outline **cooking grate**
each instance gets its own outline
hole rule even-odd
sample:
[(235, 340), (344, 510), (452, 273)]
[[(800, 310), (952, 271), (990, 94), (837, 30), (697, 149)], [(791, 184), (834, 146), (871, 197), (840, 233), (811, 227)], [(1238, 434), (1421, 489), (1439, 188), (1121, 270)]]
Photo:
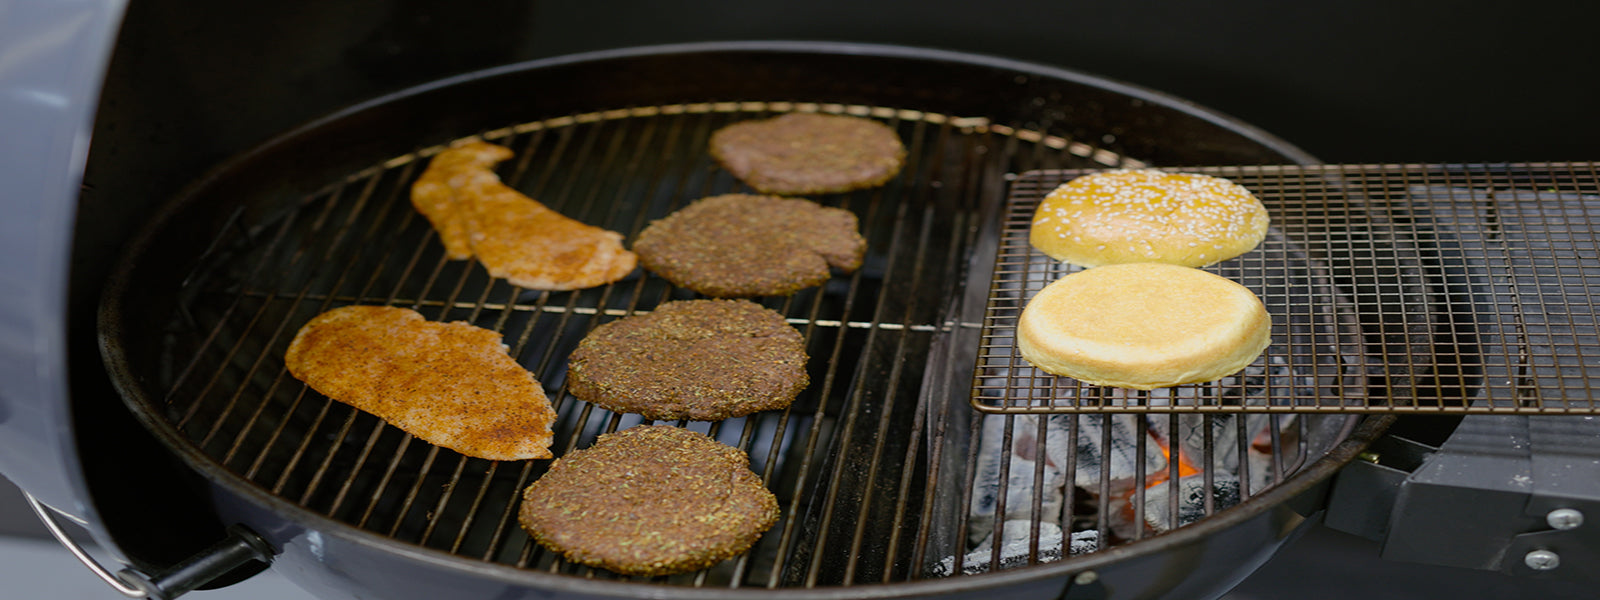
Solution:
[(1600, 181), (1593, 163), (1444, 165), (1336, 165), (1190, 168), (1181, 170), (1227, 177), (1257, 194), (1273, 216), (1272, 232), (1258, 250), (1207, 268), (1257, 292), (1274, 318), (1273, 344), (1244, 372), (1217, 382), (1141, 392), (1091, 386), (1038, 371), (1015, 354), (1012, 333), (1028, 297), (1072, 270), (1032, 249), (1027, 241), (1033, 212), (1046, 193), (1085, 171), (1026, 172), (1013, 184), (1006, 207), (971, 398), (975, 409), (998, 413), (1281, 413), (1600, 414), (1592, 378), (1600, 375), (1600, 340), (1596, 327), (1596, 296), (1600, 294)]
[[(1069, 440), (1064, 460), (1084, 489), (1054, 517), (1033, 511), (1027, 553), (1001, 551), (1018, 537), (1006, 532), (987, 561), (990, 570), (1070, 555), (1073, 533), (1095, 530), (1097, 550), (1151, 534), (1143, 525), (1114, 526), (1123, 505), (1139, 519), (1161, 511), (1173, 524), (1190, 522), (1179, 510), (1209, 514), (1280, 480), (1337, 440), (1342, 422), (1272, 415), (1269, 424), (1209, 416), (1200, 421), (1034, 420), (1006, 415), (995, 420), (965, 409), (964, 383), (973, 363), (959, 349), (976, 340), (979, 323), (964, 322), (954, 308), (988, 256), (981, 249), (1008, 175), (1025, 170), (1141, 165), (1102, 149), (1026, 127), (883, 107), (773, 102), (737, 102), (645, 107), (574, 115), (481, 133), (518, 153), (499, 170), (504, 180), (561, 213), (635, 237), (646, 224), (699, 197), (744, 189), (705, 155), (706, 139), (720, 125), (787, 111), (839, 112), (885, 120), (909, 146), (903, 175), (883, 188), (815, 199), (858, 213), (869, 252), (862, 270), (788, 297), (759, 299), (788, 318), (806, 339), (812, 383), (789, 409), (713, 423), (679, 423), (742, 449), (780, 502), (781, 519), (748, 554), (703, 572), (651, 580), (678, 586), (803, 587), (898, 581), (972, 571), (973, 497), (1015, 495), (1007, 477), (980, 489), (983, 456), (995, 456), (1001, 470), (1024, 468), (1010, 457), (1043, 456)], [(434, 147), (375, 166), (308, 196), (241, 206), (185, 282), (158, 376), (169, 421), (212, 461), (291, 505), (374, 534), (472, 559), (555, 573), (602, 578), (617, 576), (568, 563), (531, 542), (515, 521), (519, 492), (544, 471), (549, 461), (498, 462), (469, 458), (415, 440), (373, 417), (310, 391), (286, 373), (281, 356), (297, 327), (328, 308), (355, 303), (406, 306), (434, 320), (463, 320), (502, 332), (513, 356), (544, 383), (559, 413), (554, 450), (558, 456), (641, 420), (595, 407), (564, 393), (565, 359), (585, 333), (604, 322), (692, 295), (642, 271), (608, 286), (574, 292), (531, 292), (488, 277), (474, 261), (447, 261), (428, 223), (410, 207), (407, 192)], [(1162, 487), (1127, 483), (1160, 477), (1143, 462), (1129, 475), (1075, 457), (1085, 455), (1184, 453), (1203, 463), (1252, 460), (1257, 473), (1231, 501), (1218, 502), (1210, 469), (1196, 507), (1179, 507), (1177, 487), (1169, 492), (1171, 510), (1142, 502)], [(993, 515), (1048, 501), (1043, 485), (1035, 485)], [(1158, 436), (1176, 438), (1179, 427), (1190, 433), (1190, 449), (1165, 450)], [(1084, 498), (1117, 496), (1126, 486), (1137, 502), (1090, 505)], [(1054, 543), (1037, 533), (1052, 523), (1068, 533)], [(1019, 422), (1033, 434), (1013, 436)]]

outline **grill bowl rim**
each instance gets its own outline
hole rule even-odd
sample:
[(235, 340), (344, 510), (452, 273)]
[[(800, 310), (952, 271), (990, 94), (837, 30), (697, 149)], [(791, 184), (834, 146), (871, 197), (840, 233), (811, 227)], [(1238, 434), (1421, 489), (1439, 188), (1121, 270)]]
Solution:
[[(339, 537), (352, 543), (476, 577), (541, 589), (608, 596), (627, 596), (644, 588), (660, 598), (748, 597), (749, 589), (699, 588), (584, 579), (461, 557), (368, 532), (308, 510), (269, 493), (218, 464), (164, 419), (138, 407), (159, 405), (148, 398), (121, 345), (126, 295), (143, 281), (135, 275), (148, 249), (175, 219), (213, 187), (244, 170), (254, 168), (260, 158), (296, 145), (307, 137), (396, 102), (469, 83), (551, 67), (602, 64), (607, 61), (686, 54), (733, 52), (851, 55), (980, 66), (1065, 81), (1127, 96), (1192, 116), (1246, 138), (1296, 163), (1316, 163), (1315, 158), (1270, 134), (1222, 114), (1154, 90), (1069, 69), (971, 53), (881, 44), (795, 41), (741, 41), (659, 45), (599, 51), (524, 62), (453, 76), (378, 97), (308, 122), (228, 160), (196, 180), (155, 212), (123, 253), (103, 292), (98, 321), (102, 358), (120, 395), (147, 430), (223, 495), (242, 498), (294, 527)], [(1101, 569), (1121, 561), (1183, 545), (1255, 517), (1302, 494), (1337, 471), (1386, 428), (1393, 419), (1382, 417), (1361, 420), (1351, 417), (1351, 434), (1295, 476), (1238, 506), (1193, 525), (1072, 560), (986, 574), (882, 584), (861, 584), (839, 587), (759, 589), (760, 593), (795, 598), (900, 597), (982, 590), (1058, 578), (1085, 570)]]

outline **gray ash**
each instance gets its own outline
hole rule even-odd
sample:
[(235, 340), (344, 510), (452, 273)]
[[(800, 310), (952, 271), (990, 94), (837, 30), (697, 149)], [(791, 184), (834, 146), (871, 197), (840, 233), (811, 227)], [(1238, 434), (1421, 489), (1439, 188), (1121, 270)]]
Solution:
[[(1031, 415), (1016, 415), (1012, 421), (1012, 440), (1008, 453), (1004, 446), (1006, 417), (985, 418), (982, 438), (983, 447), (977, 461), (973, 496), (969, 507), (968, 544), (975, 543), (991, 534), (999, 508), (1001, 489), (1000, 475), (1003, 457), (1009, 454), (1009, 463), (1005, 481), (1005, 513), (999, 519), (1005, 521), (1032, 519), (1032, 506), (1037, 484), (1042, 498), (1040, 515), (1054, 526), (1062, 511), (1065, 477), (1060, 465), (1065, 464), (1064, 435), (1058, 441), (1054, 432), (1048, 436), (1045, 451), (1042, 455), (1038, 452), (1038, 417)], [(1036, 463), (1042, 459), (1044, 463), (1043, 478), (1035, 480)]]
[(1158, 533), (1172, 529), (1172, 513), (1170, 501), (1173, 488), (1177, 488), (1177, 526), (1187, 525), (1207, 516), (1206, 503), (1209, 494), (1214, 512), (1237, 505), (1241, 500), (1239, 478), (1224, 474), (1214, 474), (1209, 487), (1204, 474), (1198, 474), (1179, 478), (1174, 486), (1171, 480), (1150, 487), (1145, 491), (1144, 508), (1144, 520), (1151, 529)]
[[(1073, 531), (1068, 538), (1064, 547), (1061, 528), (1053, 523), (1041, 521), (1039, 527), (1037, 559), (1038, 563), (1053, 562), (1062, 558), (1063, 548), (1070, 557), (1099, 550), (1099, 534), (1097, 530)], [(1031, 520), (1007, 520), (1002, 527), (1002, 540), (998, 568), (1004, 569), (1027, 565), (1031, 548), (1030, 538), (1033, 525)], [(994, 540), (991, 534), (962, 557), (961, 573), (969, 575), (990, 572), (994, 556)], [(947, 556), (930, 568), (929, 576), (949, 576), (954, 570), (955, 560), (953, 556)]]
[[(1103, 476), (1108, 474), (1112, 493), (1129, 488), (1135, 483), (1141, 458), (1138, 452), (1139, 429), (1137, 423), (1141, 416), (1128, 414), (1116, 415), (1054, 415), (1050, 417), (1052, 434), (1066, 440), (1068, 427), (1078, 428), (1077, 449), (1077, 467), (1073, 483), (1087, 491), (1099, 490)], [(1167, 468), (1167, 459), (1158, 445), (1147, 440), (1142, 458), (1145, 476), (1158, 473)]]
[[(1177, 493), (1176, 527), (1204, 518), (1208, 494), (1212, 511), (1224, 510), (1276, 483), (1280, 457), (1272, 455), (1271, 430), (1276, 425), (1284, 448), (1294, 439), (1295, 415), (1237, 414), (1194, 415), (1132, 414), (1032, 415), (1012, 415), (1010, 446), (1005, 445), (1007, 415), (985, 416), (973, 481), (974, 495), (969, 510), (967, 552), (963, 557), (962, 573), (986, 572), (991, 566), (995, 522), (1003, 522), (999, 569), (1030, 564), (1028, 535), (1033, 517), (1032, 505), (1036, 494), (1041, 500), (1038, 563), (1061, 559), (1061, 530), (1067, 530), (1067, 556), (1093, 551), (1174, 528), (1170, 495)], [(1262, 404), (1302, 396), (1305, 386), (1315, 386), (1316, 377), (1298, 375), (1280, 360), (1269, 366), (1255, 365), (1217, 382), (1140, 392), (1108, 388), (1097, 391), (1098, 399), (1106, 405)], [(1208, 488), (1204, 471), (1169, 481), (1174, 469), (1184, 473), (1210, 468), (1212, 485)], [(933, 574), (949, 574), (954, 564), (953, 556), (932, 567)], [(1143, 523), (1133, 523), (1139, 488), (1143, 487)], [(999, 476), (1002, 456), (1010, 461), (1004, 483)], [(1044, 477), (1036, 481), (1033, 472), (1042, 460)], [(1170, 464), (1169, 453), (1182, 458), (1182, 466)], [(998, 514), (1001, 494), (1005, 496), (1004, 514)], [(1102, 527), (1110, 533), (1108, 540), (1098, 537)], [(1143, 456), (1139, 451), (1140, 435), (1145, 436)], [(1074, 506), (1063, 506), (1070, 495)], [(1042, 418), (1044, 439), (1039, 439)]]

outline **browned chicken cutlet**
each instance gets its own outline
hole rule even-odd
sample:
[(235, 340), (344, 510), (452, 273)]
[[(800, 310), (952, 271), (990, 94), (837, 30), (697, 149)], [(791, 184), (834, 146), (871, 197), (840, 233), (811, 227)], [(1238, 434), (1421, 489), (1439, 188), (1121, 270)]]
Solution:
[(441, 323), (428, 321), (414, 310), (381, 306), (347, 306), (320, 314), (301, 328), (286, 351), (285, 362), (291, 374), (328, 397), (373, 414), (420, 439), (470, 456), (493, 460), (515, 460), (551, 457), (552, 427), (556, 414), (541, 386), (530, 373), (510, 357), (499, 333), (462, 322)]
[(433, 224), (450, 258), (460, 260), (475, 256), (491, 275), (525, 288), (556, 291), (588, 288), (616, 281), (631, 272), (636, 266), (636, 256), (622, 247), (622, 235), (568, 218), (502, 183), (492, 166), (513, 156), (508, 148), (475, 140), (446, 150), (435, 156), (412, 188), (412, 204)]

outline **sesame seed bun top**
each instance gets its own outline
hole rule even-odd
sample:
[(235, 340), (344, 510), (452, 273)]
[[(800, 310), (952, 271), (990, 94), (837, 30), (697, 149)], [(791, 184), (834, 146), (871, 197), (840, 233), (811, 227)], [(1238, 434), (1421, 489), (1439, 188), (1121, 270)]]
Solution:
[(1156, 262), (1195, 267), (1213, 264), (1251, 251), (1263, 240), (1271, 220), (1265, 208), (1250, 191), (1225, 179), (1197, 174), (1163, 172), (1155, 170), (1110, 170), (1077, 178), (1050, 192), (1036, 210), (1030, 232), (1030, 243), (1052, 258), (1086, 267), (1137, 262)]

